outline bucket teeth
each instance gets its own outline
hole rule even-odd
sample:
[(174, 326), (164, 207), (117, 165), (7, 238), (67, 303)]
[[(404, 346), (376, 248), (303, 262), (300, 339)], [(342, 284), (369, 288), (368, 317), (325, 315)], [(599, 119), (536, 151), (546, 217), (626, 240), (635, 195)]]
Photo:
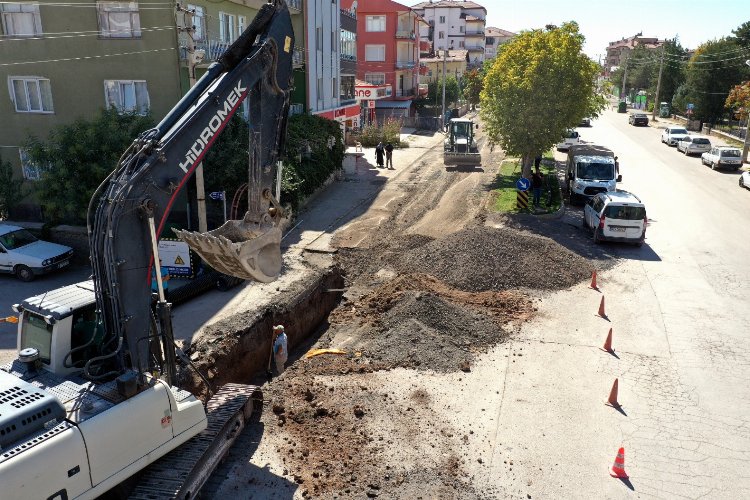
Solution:
[[(280, 246), (281, 232), (278, 227), (268, 227), (261, 230), (248, 228), (245, 223), (238, 221), (229, 221), (221, 227), (208, 233), (200, 233), (181, 230), (174, 230), (178, 237), (186, 243), (204, 259), (214, 269), (225, 274), (239, 278), (267, 283), (276, 280), (280, 273), (282, 262)], [(232, 241), (241, 237), (241, 241)]]

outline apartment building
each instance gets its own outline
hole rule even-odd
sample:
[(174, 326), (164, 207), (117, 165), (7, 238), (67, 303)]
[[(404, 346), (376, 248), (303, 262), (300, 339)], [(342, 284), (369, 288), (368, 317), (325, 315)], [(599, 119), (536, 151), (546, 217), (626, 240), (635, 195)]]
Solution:
[(666, 42), (657, 38), (647, 37), (643, 37), (641, 32), (633, 36), (609, 43), (606, 52), (605, 76), (609, 76), (612, 69), (623, 65), (626, 61), (631, 51), (637, 46), (643, 46), (649, 49), (655, 49), (660, 47)]
[(485, 32), (485, 59), (493, 59), (497, 54), (498, 48), (503, 44), (511, 40), (517, 34), (494, 27), (486, 27)]
[(421, 84), (428, 84), (441, 78), (443, 73), (443, 67), (445, 67), (445, 74), (448, 76), (453, 76), (459, 81), (467, 70), (467, 59), (468, 51), (464, 50), (453, 50), (449, 51), (439, 51), (433, 56), (422, 56), (420, 60), (421, 64), (424, 69), (419, 80)]
[[(391, 0), (370, 0), (361, 3), (357, 9), (357, 78), (373, 88), (389, 86), (392, 90), (390, 96), (375, 100), (374, 104), (369, 104), (368, 100), (361, 100), (363, 108), (373, 106), (375, 116), (379, 119), (385, 116), (407, 116), (411, 113), (412, 101), (419, 93), (419, 17), (411, 8)], [(342, 0), (345, 9), (350, 9), (356, 4), (356, 0)]]
[(416, 4), (412, 7), (427, 23), (421, 27), (421, 38), (428, 38), (431, 33), (433, 50), (467, 50), (470, 65), (481, 65), (485, 57), (485, 27), (487, 12), (484, 7), (472, 1), (466, 0), (430, 0)]

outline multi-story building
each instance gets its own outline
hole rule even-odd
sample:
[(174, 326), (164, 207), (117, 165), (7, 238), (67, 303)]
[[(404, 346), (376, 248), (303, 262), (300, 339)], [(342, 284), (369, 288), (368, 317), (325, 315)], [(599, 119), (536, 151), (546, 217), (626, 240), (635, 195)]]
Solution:
[(485, 30), (485, 59), (492, 59), (497, 55), (497, 51), (500, 46), (501, 45), (511, 40), (517, 34), (494, 27), (487, 27)]
[[(307, 109), (311, 112), (340, 122), (346, 134), (347, 129), (345, 125), (348, 121), (351, 129), (358, 127), (359, 117), (359, 107), (354, 97), (353, 88), (354, 72), (357, 63), (356, 54), (352, 56), (352, 41), (357, 39), (356, 10), (348, 6), (342, 11), (340, 0), (305, 0), (306, 63), (305, 68), (307, 76)], [(342, 46), (346, 47), (347, 54), (342, 57)], [(346, 78), (342, 92), (342, 73)]]
[(631, 51), (637, 46), (643, 46), (649, 49), (655, 49), (660, 47), (666, 42), (657, 38), (651, 38), (643, 37), (641, 32), (628, 38), (622, 38), (621, 40), (609, 43), (606, 52), (605, 76), (609, 76), (613, 68), (621, 66), (626, 62)]
[[(357, 78), (374, 88), (391, 86), (392, 90), (391, 96), (376, 100), (374, 104), (375, 114), (379, 119), (386, 115), (407, 116), (410, 112), (413, 100), (419, 93), (419, 17), (411, 8), (391, 0), (369, 0), (361, 3), (357, 9)], [(342, 0), (345, 9), (351, 9), (356, 0)], [(361, 105), (366, 108), (369, 101), (363, 100)]]
[(424, 69), (420, 79), (420, 84), (428, 84), (441, 78), (443, 73), (444, 66), (446, 76), (454, 76), (458, 81), (462, 78), (467, 69), (467, 56), (468, 52), (465, 50), (452, 50), (450, 51), (439, 51), (433, 56), (422, 56), (420, 60), (421, 65)]
[[(8, 86), (0, 102), (0, 156), (14, 166), (18, 178), (36, 181), (40, 178), (39, 168), (29, 162), (21, 146), (31, 134), (45, 140), (52, 129), (81, 117), (92, 118), (103, 108), (115, 108), (123, 112), (151, 113), (155, 116), (163, 116), (180, 97), (180, 84), (176, 59), (174, 8), (167, 4), (143, 10), (137, 2), (84, 1), (74, 4), (42, 0), (38, 2), (0, 3), (0, 80)], [(22, 212), (21, 217), (40, 218), (42, 213), (36, 204), (31, 203), (18, 207)]]
[[(257, 13), (265, 0), (227, 0), (217, 3), (206, 0), (194, 0), (189, 4), (142, 4), (131, 2), (83, 0), (74, 4), (41, 0), (37, 2), (0, 3), (0, 81), (7, 81), (8, 96), (0, 101), (0, 158), (13, 164), (18, 176), (32, 182), (40, 180), (39, 166), (30, 163), (21, 147), (31, 134), (44, 140), (54, 128), (79, 118), (92, 119), (103, 108), (114, 108), (122, 112), (151, 113), (156, 120), (164, 116), (191, 86), (193, 77), (197, 79), (240, 34)], [(303, 110), (305, 82), (303, 67), (304, 46), (302, 12), (302, 0), (288, 0), (297, 41), (294, 102)], [(18, 217), (42, 219), (41, 207), (30, 199), (15, 210)]]
[(485, 23), (487, 12), (484, 7), (470, 0), (442, 0), (434, 1), (430, 0), (416, 4), (412, 8), (428, 23), (421, 28), (421, 38), (432, 36), (433, 51), (462, 49), (468, 51), (470, 65), (477, 65), (482, 63), (485, 57)]

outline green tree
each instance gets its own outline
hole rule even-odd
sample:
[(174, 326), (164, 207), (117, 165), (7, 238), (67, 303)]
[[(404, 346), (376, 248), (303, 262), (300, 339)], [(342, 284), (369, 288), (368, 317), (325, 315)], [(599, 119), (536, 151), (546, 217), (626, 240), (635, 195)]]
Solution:
[(704, 122), (715, 123), (725, 115), (725, 103), (731, 89), (748, 77), (748, 68), (744, 62), (746, 57), (742, 56), (739, 46), (735, 38), (724, 38), (706, 42), (699, 47), (689, 61), (686, 70), (687, 97), (694, 106), (694, 117)]
[(496, 58), (484, 81), (484, 88), (481, 94), (481, 112), (487, 134), (491, 143), (501, 145), (508, 154), (522, 156), (524, 176), (530, 175), (533, 158), (540, 153), (546, 151), (562, 137), (566, 129), (575, 124), (588, 115), (600, 112), (604, 106), (604, 98), (596, 96), (595, 81), (600, 67), (582, 52), (584, 37), (579, 33), (577, 23), (571, 22), (549, 29), (522, 32), (508, 43)]
[(12, 164), (8, 161), (3, 160), (0, 156), (0, 219), (8, 218), (11, 210), (24, 196), (22, 186), (23, 180), (14, 178)]
[(671, 102), (678, 89), (685, 81), (685, 66), (680, 61), (685, 58), (687, 52), (681, 45), (677, 39), (667, 40), (664, 45), (664, 59), (659, 99), (660, 102)]
[(725, 107), (733, 112), (741, 119), (747, 119), (750, 112), (750, 81), (747, 81), (732, 88), (725, 102)]
[(736, 39), (738, 45), (747, 49), (750, 49), (750, 21), (747, 21), (734, 30), (732, 32)]
[(114, 109), (104, 110), (92, 120), (78, 119), (71, 123), (60, 126), (53, 130), (45, 142), (34, 135), (25, 141), (24, 148), (28, 151), (30, 161), (43, 167), (40, 181), (34, 186), (44, 210), (44, 217), (49, 222), (81, 223), (85, 221), (88, 204), (94, 191), (102, 181), (115, 167), (120, 156), (140, 133), (154, 125), (151, 117), (132, 114), (120, 114)]
[(478, 104), (480, 101), (480, 94), (483, 87), (483, 79), (484, 75), (477, 69), (473, 69), (464, 74), (464, 94), (469, 104), (474, 105)]
[[(447, 106), (458, 101), (460, 94), (460, 90), (458, 82), (455, 76), (447, 76), (445, 79), (445, 101)], [(442, 99), (443, 79), (441, 78), (429, 83), (428, 86), (427, 102), (433, 103), (442, 104)]]

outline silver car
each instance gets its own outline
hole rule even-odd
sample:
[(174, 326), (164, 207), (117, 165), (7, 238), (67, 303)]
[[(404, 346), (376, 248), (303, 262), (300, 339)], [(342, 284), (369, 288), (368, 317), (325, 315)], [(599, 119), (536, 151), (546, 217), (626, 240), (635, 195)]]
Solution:
[(736, 147), (719, 146), (711, 148), (708, 152), (703, 153), (701, 157), (702, 163), (709, 166), (713, 169), (721, 168), (739, 170), (742, 165), (742, 151)]
[(685, 155), (700, 154), (710, 151), (712, 147), (710, 140), (706, 137), (694, 135), (689, 135), (682, 138), (677, 144), (677, 150), (684, 152)]

